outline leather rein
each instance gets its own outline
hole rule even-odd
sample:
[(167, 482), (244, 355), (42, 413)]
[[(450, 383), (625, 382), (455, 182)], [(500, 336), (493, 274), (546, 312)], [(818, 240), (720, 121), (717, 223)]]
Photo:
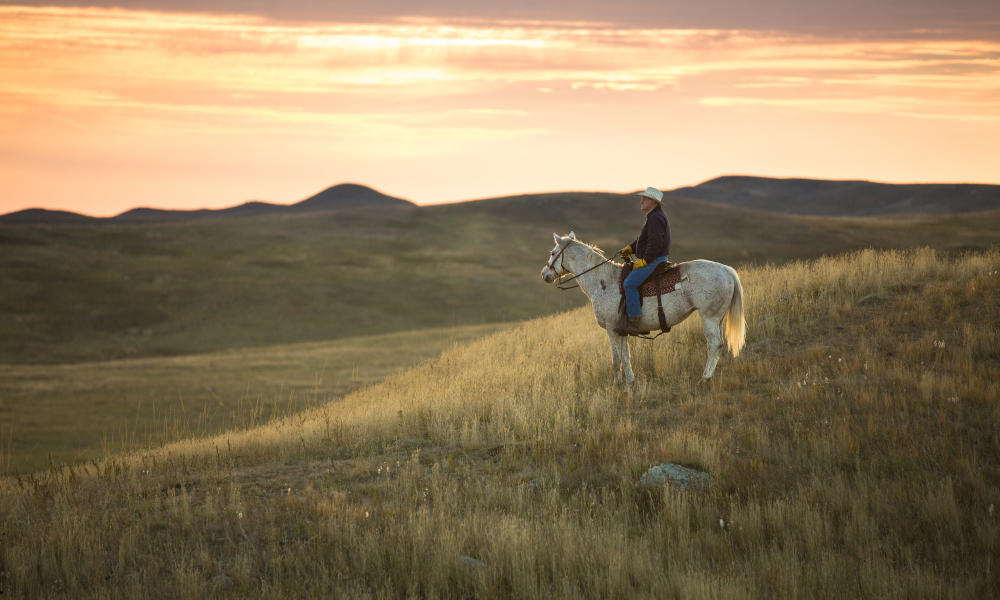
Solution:
[[(556, 283), (556, 287), (562, 291), (566, 291), (580, 287), (578, 283), (567, 286), (566, 284), (580, 277), (613, 260), (614, 256), (612, 258), (608, 258), (594, 266), (576, 275), (572, 275), (565, 267), (562, 257), (563, 253), (572, 243), (571, 241), (561, 248), (559, 252), (550, 259), (549, 267), (554, 270), (556, 260), (560, 260), (560, 266), (564, 272), (563, 274), (558, 276)], [(567, 274), (572, 276), (567, 279), (563, 279)]]

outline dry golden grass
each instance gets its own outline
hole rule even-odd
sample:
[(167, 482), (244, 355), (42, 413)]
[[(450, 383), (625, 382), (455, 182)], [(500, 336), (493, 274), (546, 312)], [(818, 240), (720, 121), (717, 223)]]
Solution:
[(0, 365), (0, 476), (31, 472), (55, 465), (96, 459), (104, 454), (160, 445), (178, 439), (216, 434), (229, 429), (254, 427), (275, 418), (326, 403), (385, 378), (390, 374), (438, 356), (444, 349), (504, 329), (503, 325), (479, 325), (405, 332), (256, 348), (243, 348), (203, 354), (56, 365)]
[[(615, 598), (872, 597), (884, 598), (995, 597), (999, 594), (1000, 410), (995, 386), (1000, 377), (1000, 252), (946, 259), (923, 249), (910, 252), (866, 252), (802, 263), (744, 270), (749, 343), (738, 360), (725, 360), (711, 385), (697, 386), (705, 349), (696, 317), (656, 344), (634, 343), (633, 363), (640, 381), (632, 396), (613, 388), (606, 338), (585, 309), (535, 321), (457, 349), (332, 404), (260, 427), (0, 482), (0, 587), (15, 596), (124, 597), (262, 596)], [(683, 463), (710, 472), (715, 483), (705, 492), (649, 491), (636, 484), (647, 467), (664, 462)]]

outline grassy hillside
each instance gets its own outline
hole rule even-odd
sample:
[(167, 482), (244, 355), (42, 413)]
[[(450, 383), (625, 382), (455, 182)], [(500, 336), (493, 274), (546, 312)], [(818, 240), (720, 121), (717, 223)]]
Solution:
[[(581, 237), (613, 251), (632, 239), (643, 221), (633, 197), (612, 194), (570, 193), (507, 198), (432, 207), (392, 206), (261, 217), (136, 224), (0, 225), (0, 364), (43, 364), (178, 355), (421, 329), (516, 321), (559, 312), (582, 304), (582, 296), (562, 294), (538, 284), (538, 273), (551, 245), (551, 233), (575, 230)], [(670, 196), (666, 205), (673, 230), (672, 259), (708, 258), (732, 264), (778, 262), (865, 247), (910, 247), (927, 244), (942, 249), (995, 246), (1000, 238), (1000, 212), (953, 216), (858, 220), (779, 215)]]
[[(633, 362), (641, 381), (631, 396), (611, 386), (608, 344), (586, 309), (544, 318), (471, 344), (328, 405), (252, 430), (181, 443), (146, 453), (110, 458), (81, 467), (0, 480), (0, 582), (12, 596), (153, 597), (255, 596), (610, 598), (875, 597), (886, 598), (997, 597), (1000, 585), (995, 557), (1000, 549), (1000, 408), (994, 386), (1000, 377), (1000, 252), (952, 257), (922, 249), (910, 252), (867, 251), (820, 260), (742, 269), (749, 341), (740, 359), (724, 361), (711, 385), (698, 386), (705, 348), (695, 317), (655, 344), (635, 342)], [(646, 490), (635, 483), (648, 467), (667, 461), (706, 470), (714, 479), (707, 491)]]
[(837, 216), (860, 216), (916, 214), (947, 214), (977, 212), (1000, 209), (1000, 185), (974, 184), (888, 184), (866, 181), (841, 181), (802, 179), (781, 179), (745, 176), (727, 176), (714, 179), (695, 186), (676, 190), (678, 194), (748, 208), (794, 214)]
[(321, 210), (330, 210), (363, 206), (372, 207), (395, 204), (412, 205), (410, 201), (389, 196), (368, 187), (356, 184), (338, 184), (293, 204), (278, 204), (261, 201), (249, 201), (239, 205), (220, 209), (204, 209), (178, 210), (143, 207), (134, 208), (112, 217), (93, 217), (73, 212), (33, 208), (0, 215), (0, 224), (28, 224), (105, 223), (112, 222), (123, 223), (175, 221), (179, 220), (190, 221), (197, 220), (299, 213)]
[[(258, 201), (250, 201), (237, 206), (221, 209), (181, 210), (168, 210), (149, 208), (138, 208), (127, 211), (109, 219), (119, 222), (131, 222), (179, 220), (189, 221), (208, 218), (245, 217), (297, 213), (358, 207), (374, 208), (389, 205), (414, 205), (409, 201), (388, 196), (365, 186), (354, 184), (340, 184), (326, 189), (312, 196), (291, 205), (275, 204)], [(48, 211), (43, 215), (34, 215), (30, 210), (25, 213), (0, 216), (0, 221), (19, 222), (29, 222), (32, 217), (43, 216), (55, 219), (40, 222), (52, 222), (56, 219), (65, 219), (64, 215), (54, 214)]]
[(154, 446), (184, 437), (214, 434), (235, 427), (244, 428), (334, 400), (396, 372), (436, 356), (449, 347), (499, 330), (497, 325), (480, 325), (366, 336), (319, 342), (228, 350), (203, 354), (56, 365), (0, 365), (0, 475), (30, 472), (65, 463), (85, 462), (115, 450)]

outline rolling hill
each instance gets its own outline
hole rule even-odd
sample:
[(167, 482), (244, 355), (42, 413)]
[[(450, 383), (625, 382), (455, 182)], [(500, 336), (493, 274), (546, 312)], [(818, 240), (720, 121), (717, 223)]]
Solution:
[[(842, 181), (803, 179), (782, 179), (746, 176), (724, 176), (694, 186), (679, 188), (667, 193), (672, 197), (690, 198), (779, 213), (826, 216), (860, 216), (922, 214), (948, 214), (976, 212), (1000, 209), (1000, 185), (972, 184), (887, 184), (864, 181)], [(40, 224), (120, 222), (149, 222), (199, 219), (213, 217), (236, 217), (293, 214), (307, 211), (336, 210), (347, 208), (401, 205), (413, 205), (410, 201), (388, 196), (363, 185), (346, 183), (333, 186), (291, 205), (254, 201), (223, 209), (171, 210), (144, 207), (132, 209), (111, 218), (97, 218), (67, 211), (59, 211), (34, 208), (0, 215), (0, 223), (27, 223)], [(493, 202), (529, 197), (571, 196), (572, 192), (493, 198)]]
[[(1000, 254), (996, 251), (954, 256), (925, 249), (913, 251), (865, 251), (807, 261), (743, 268), (748, 344), (738, 359), (726, 358), (710, 385), (698, 385), (705, 345), (696, 317), (673, 329), (667, 342), (633, 342), (632, 359), (639, 381), (630, 395), (613, 386), (607, 341), (587, 307), (536, 320), (474, 342), (338, 400), (261, 426), (0, 480), (0, 587), (14, 597), (255, 597), (695, 598), (996, 598), (1000, 592), (994, 557), (1000, 544), (1000, 463), (997, 402)], [(685, 465), (711, 477), (702, 490), (640, 485), (642, 473), (661, 462)]]
[[(633, 237), (643, 220), (631, 196), (605, 193), (569, 193), (516, 196), (425, 208), (403, 203), (260, 216), (172, 221), (0, 225), (0, 363), (58, 363), (183, 354), (469, 324), (510, 322), (563, 311), (583, 303), (577, 295), (559, 293), (539, 283), (538, 273), (551, 245), (551, 233), (575, 230), (580, 239), (614, 250)], [(887, 248), (929, 245), (942, 250), (986, 249), (1000, 242), (1000, 211), (940, 216), (837, 218), (778, 214), (669, 195), (666, 206), (673, 231), (672, 259), (707, 258), (735, 265), (785, 261), (867, 247)]]
[(832, 216), (857, 216), (923, 214), (950, 214), (975, 212), (1000, 209), (1000, 186), (979, 184), (888, 184), (865, 181), (839, 181), (804, 179), (782, 179), (742, 176), (728, 176), (717, 178), (695, 186), (676, 189), (675, 194), (748, 208), (792, 214)]
[(97, 218), (66, 211), (56, 211), (36, 208), (0, 215), (0, 223), (21, 224), (98, 223), (124, 223), (193, 220), (208, 218), (278, 215), (359, 207), (377, 207), (395, 205), (413, 205), (409, 201), (389, 196), (365, 186), (345, 183), (333, 186), (303, 200), (290, 205), (277, 204), (259, 201), (250, 201), (237, 206), (221, 209), (173, 210), (143, 207), (131, 209), (113, 217)]
[(50, 365), (22, 365), (0, 364), (0, 476), (39, 471), (53, 464), (76, 464), (97, 459), (112, 450), (129, 450), (251, 426), (330, 402), (433, 358), (453, 346), (513, 326), (506, 324), (443, 328), (222, 351), (180, 356)]
[(99, 218), (84, 215), (70, 211), (53, 210), (36, 208), (31, 208), (0, 215), (0, 224), (59, 224), (82, 223), (91, 223), (100, 221)]
[[(712, 384), (697, 387), (705, 347), (695, 318), (654, 345), (635, 342), (632, 361), (640, 381), (630, 395), (611, 386), (607, 344), (580, 292), (560, 293), (537, 278), (556, 230), (613, 250), (632, 237), (643, 219), (630, 195), (591, 193), (535, 194), (429, 207), (392, 202), (279, 213), (255, 204), (224, 217), (0, 224), (0, 393), (0, 470), (21, 472), (0, 482), (0, 593), (40, 597), (342, 596), (347, 597), (995, 597), (1000, 590), (990, 560), (1000, 538), (994, 507), (1000, 503), (996, 399), (1000, 210), (937, 215), (815, 216), (762, 210), (668, 193), (674, 260), (705, 257), (737, 266), (746, 292), (748, 343), (739, 360), (726, 359)], [(705, 492), (645, 488), (636, 482), (648, 467), (667, 461), (706, 471), (714, 482)], [(94, 438), (121, 433), (120, 447), (146, 450), (94, 458)], [(504, 330), (418, 365), (455, 339), (475, 339), (498, 328)], [(18, 465), (50, 468), (25, 475)], [(491, 325), (539, 317), (516, 327)]]

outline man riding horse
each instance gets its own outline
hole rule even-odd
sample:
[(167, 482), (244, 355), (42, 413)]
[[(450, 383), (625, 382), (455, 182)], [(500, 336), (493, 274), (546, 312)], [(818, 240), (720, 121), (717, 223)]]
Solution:
[(640, 331), (639, 326), (641, 311), (639, 287), (655, 270), (658, 265), (668, 261), (671, 239), (669, 224), (666, 216), (662, 209), (663, 193), (656, 188), (648, 187), (645, 191), (640, 193), (640, 209), (646, 213), (646, 220), (637, 238), (630, 244), (624, 247), (619, 253), (624, 258), (634, 255), (633, 269), (623, 282), (626, 306), (627, 321), (619, 324), (618, 333), (622, 335), (635, 335), (646, 332)]

